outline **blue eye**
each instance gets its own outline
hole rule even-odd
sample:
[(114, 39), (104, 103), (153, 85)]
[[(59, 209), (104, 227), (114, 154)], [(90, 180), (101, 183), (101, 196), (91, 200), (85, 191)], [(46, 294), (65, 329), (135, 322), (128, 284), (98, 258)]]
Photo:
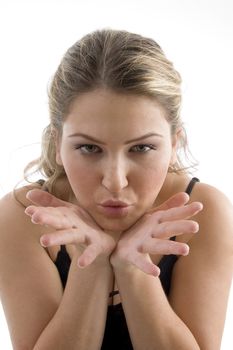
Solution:
[(80, 150), (82, 152), (80, 153), (87, 154), (100, 153), (101, 151), (101, 150), (98, 146), (91, 144), (84, 144), (80, 145), (77, 145), (75, 148)]
[(140, 145), (136, 145), (131, 148), (131, 153), (133, 149), (133, 152), (144, 153), (145, 153), (151, 150), (155, 150), (156, 148), (156, 147), (150, 144), (138, 144)]

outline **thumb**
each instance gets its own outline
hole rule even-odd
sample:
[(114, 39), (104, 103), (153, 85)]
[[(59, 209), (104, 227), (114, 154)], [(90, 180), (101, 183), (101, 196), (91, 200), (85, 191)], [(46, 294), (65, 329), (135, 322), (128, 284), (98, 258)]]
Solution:
[(171, 197), (159, 206), (158, 207), (154, 207), (148, 210), (147, 213), (149, 214), (153, 213), (157, 211), (163, 210), (167, 210), (175, 207), (179, 207), (185, 205), (189, 200), (189, 195), (185, 192), (179, 192)]
[(33, 203), (40, 206), (49, 207), (47, 206), (54, 207), (61, 207), (59, 206), (66, 207), (70, 207), (74, 206), (72, 204), (65, 201), (59, 199), (53, 195), (43, 190), (38, 189), (34, 189), (27, 192), (26, 197), (28, 199)]

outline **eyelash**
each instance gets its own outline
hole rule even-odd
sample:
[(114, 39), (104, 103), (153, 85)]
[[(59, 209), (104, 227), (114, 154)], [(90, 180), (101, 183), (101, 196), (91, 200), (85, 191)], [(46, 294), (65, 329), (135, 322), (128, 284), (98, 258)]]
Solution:
[[(86, 155), (101, 153), (101, 149), (96, 145), (90, 144), (80, 144), (75, 146), (75, 149), (79, 149), (80, 150), (82, 154), (88, 154)], [(134, 146), (131, 148), (139, 147), (143, 146), (143, 148), (147, 147), (148, 148), (145, 152), (145, 150), (139, 151), (134, 152), (136, 153), (146, 153), (152, 150), (156, 150), (157, 148), (157, 147), (151, 144), (139, 144)], [(100, 149), (96, 152), (89, 152), (90, 150), (90, 148), (88, 152), (87, 149), (89, 147), (94, 148), (98, 148)]]

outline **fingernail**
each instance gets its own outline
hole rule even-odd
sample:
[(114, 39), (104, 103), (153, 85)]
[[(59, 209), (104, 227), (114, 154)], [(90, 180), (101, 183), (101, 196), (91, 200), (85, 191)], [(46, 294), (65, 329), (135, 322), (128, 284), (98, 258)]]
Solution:
[(80, 269), (84, 269), (85, 267), (85, 265), (80, 264), (79, 259), (77, 263), (77, 264)]
[(186, 245), (184, 246), (185, 250), (183, 254), (181, 255), (186, 256), (189, 254), (190, 249), (188, 245)]
[(152, 276), (157, 277), (160, 275), (160, 268), (159, 270), (158, 266), (154, 265), (153, 267), (153, 271), (152, 274), (151, 272)]
[(199, 230), (199, 225), (196, 221), (196, 226), (193, 233), (197, 233)]
[(26, 215), (30, 215), (33, 214), (34, 210), (33, 212), (32, 206), (30, 206), (26, 208), (24, 212), (25, 212)]
[(26, 193), (26, 198), (29, 199), (30, 195), (30, 193), (33, 191), (31, 190)]
[[(46, 244), (46, 241), (45, 242), (43, 242), (43, 238), (40, 238), (40, 243), (42, 247), (47, 247), (48, 246), (48, 244)], [(47, 242), (48, 243), (48, 242)]]
[(160, 269), (158, 272), (157, 270), (154, 274), (154, 277), (159, 277), (160, 273)]

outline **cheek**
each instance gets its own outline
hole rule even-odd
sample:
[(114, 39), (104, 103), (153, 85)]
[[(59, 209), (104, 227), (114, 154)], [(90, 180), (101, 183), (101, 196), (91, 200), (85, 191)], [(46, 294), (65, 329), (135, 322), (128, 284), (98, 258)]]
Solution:
[(159, 192), (166, 178), (167, 174), (166, 167), (164, 170), (160, 169), (156, 171), (150, 172), (151, 171), (146, 171), (143, 183), (143, 185), (141, 184), (140, 188), (142, 189), (143, 187), (145, 195), (150, 196), (148, 197), (155, 196), (159, 193)]
[(90, 192), (93, 187), (95, 180), (92, 175), (92, 174), (87, 172), (79, 167), (73, 167), (73, 169), (70, 168), (67, 172), (67, 176), (72, 188), (74, 192), (78, 191), (79, 193), (83, 193)]
[(63, 166), (65, 170), (68, 180), (73, 191), (76, 197), (86, 197), (86, 194), (93, 190), (94, 182), (95, 182), (93, 176), (93, 171), (89, 171), (89, 169), (81, 162), (68, 157), (63, 159)]
[(169, 160), (167, 156), (162, 162), (161, 160), (156, 162), (156, 160), (152, 163), (146, 167), (145, 167), (141, 177), (138, 178), (138, 182), (137, 187), (141, 190), (141, 194), (145, 196), (145, 200), (149, 203), (152, 204), (158, 195), (164, 183), (167, 176), (170, 159)]
[(163, 157), (156, 157), (152, 159), (144, 165), (143, 171), (144, 177), (146, 177), (148, 182), (153, 181), (156, 179), (156, 181), (162, 182), (164, 181), (167, 174), (168, 168), (170, 163), (170, 159), (169, 155), (167, 155)]

